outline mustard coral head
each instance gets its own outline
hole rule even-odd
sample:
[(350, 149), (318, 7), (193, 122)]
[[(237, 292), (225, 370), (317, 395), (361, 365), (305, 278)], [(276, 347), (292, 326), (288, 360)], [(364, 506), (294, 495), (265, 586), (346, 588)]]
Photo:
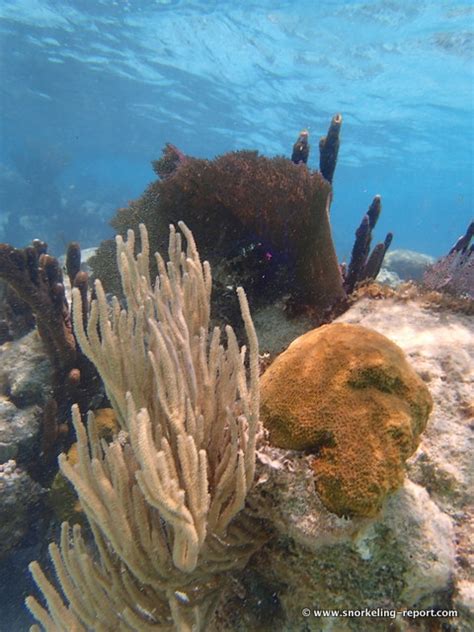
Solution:
[(408, 363), (402, 350), (385, 336), (358, 325), (335, 323), (309, 332), (298, 338), (273, 363), (262, 377), (262, 419), (269, 432), (271, 443), (279, 447), (300, 450), (309, 450), (315, 454), (314, 467), (316, 488), (327, 508), (340, 515), (374, 515), (379, 510), (386, 495), (403, 483), (405, 461), (415, 450), (432, 408), (432, 398), (426, 386)]

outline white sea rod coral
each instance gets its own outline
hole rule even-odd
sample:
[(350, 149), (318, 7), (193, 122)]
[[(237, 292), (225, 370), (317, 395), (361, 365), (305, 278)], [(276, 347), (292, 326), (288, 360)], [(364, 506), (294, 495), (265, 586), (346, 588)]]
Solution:
[(75, 487), (95, 539), (95, 552), (87, 545), (78, 526), (62, 525), (61, 545), (50, 544), (50, 552), (62, 595), (55, 589), (35, 561), (29, 567), (46, 600), (47, 610), (31, 595), (26, 604), (44, 629), (61, 631), (204, 630), (212, 616), (224, 584), (225, 572), (244, 565), (258, 544), (252, 524), (240, 513), (254, 479), (256, 443), (260, 433), (259, 410), (258, 343), (243, 288), (237, 291), (249, 344), (249, 378), (245, 366), (246, 347), (240, 348), (231, 326), (225, 329), (227, 344), (223, 346), (219, 327), (209, 333), (211, 274), (208, 262), (201, 263), (191, 232), (182, 222), (178, 224), (188, 244), (183, 252), (181, 235), (171, 226), (168, 263), (156, 254), (159, 274), (153, 286), (149, 277), (148, 231), (140, 225), (141, 253), (134, 257), (135, 235), (130, 230), (126, 242), (117, 236), (117, 261), (128, 309), (122, 309), (117, 297), (109, 307), (100, 281), (95, 282), (96, 299), (92, 301), (88, 322), (84, 328), (81, 299), (76, 289), (73, 299), (75, 334), (84, 353), (97, 367), (122, 429), (110, 444), (99, 440), (94, 415), (90, 412), (86, 430), (76, 407), (72, 414), (78, 442), (78, 462), (74, 465), (62, 454), (59, 461), (62, 473)]

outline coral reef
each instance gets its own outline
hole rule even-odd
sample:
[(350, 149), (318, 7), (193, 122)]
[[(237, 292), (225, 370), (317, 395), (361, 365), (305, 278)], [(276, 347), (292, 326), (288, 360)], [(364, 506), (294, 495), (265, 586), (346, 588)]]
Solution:
[[(143, 195), (118, 212), (111, 224), (120, 235), (124, 236), (129, 228), (136, 231), (140, 222), (147, 224), (152, 250), (160, 251), (166, 246), (161, 237), (165, 233), (169, 224), (182, 219), (191, 227), (200, 245), (201, 253), (210, 263), (214, 271), (214, 300), (219, 310), (222, 303), (227, 303), (228, 289), (252, 279), (252, 283), (244, 285), (254, 307), (287, 297), (288, 303), (301, 310), (309, 306), (321, 316), (345, 299), (346, 294), (331, 235), (329, 211), (332, 198), (332, 179), (336, 165), (342, 116), (333, 117), (328, 133), (320, 142), (320, 171), (311, 171), (305, 164), (309, 150), (307, 133), (301, 133), (294, 147), (292, 160), (281, 157), (268, 158), (251, 151), (230, 152), (209, 161), (185, 156), (174, 146), (167, 144), (161, 159), (153, 162), (153, 167), (160, 179), (150, 185)], [(115, 246), (111, 240), (101, 244), (96, 256), (91, 262), (95, 275), (103, 281), (106, 290), (117, 294), (121, 290), (115, 267)], [(374, 275), (388, 244), (366, 270), (368, 253), (363, 250), (363, 268), (358, 268), (348, 291), (352, 291), (356, 281), (362, 280), (364, 270)], [(234, 324), (239, 319), (236, 303), (232, 314), (221, 313)]]
[[(77, 347), (72, 326), (62, 273), (57, 259), (47, 254), (47, 244), (36, 239), (32, 245), (24, 249), (16, 249), (7, 244), (0, 244), (0, 276), (29, 308), (34, 316), (38, 332), (44, 345), (51, 364), (51, 398), (44, 403), (42, 452), (44, 459), (44, 466), (51, 465), (58, 450), (58, 439), (67, 437), (68, 429), (65, 423), (70, 415), (70, 408), (73, 403), (79, 403), (83, 409), (88, 407), (90, 400), (101, 384), (94, 368)], [(87, 274), (80, 270), (80, 250), (78, 244), (74, 244), (68, 249), (67, 266), (69, 277), (85, 299), (87, 292)], [(87, 300), (85, 303), (83, 318), (87, 317)], [(42, 475), (46, 475), (48, 467), (44, 467)]]
[(32, 311), (28, 304), (20, 298), (16, 292), (5, 282), (0, 279), (0, 346), (6, 342), (18, 339), (34, 329), (35, 325), (35, 319)]
[(14, 248), (6, 244), (0, 244), (0, 275), (31, 308), (36, 317), (38, 330), (57, 371), (61, 372), (70, 370), (75, 364), (75, 343), (65, 302), (64, 289), (62, 282), (62, 274), (56, 259), (46, 254), (47, 245), (36, 239), (32, 245), (22, 250)]
[[(395, 630), (470, 632), (474, 629), (473, 594), (472, 506), (474, 485), (472, 463), (472, 404), (474, 339), (472, 317), (426, 303), (418, 298), (396, 297), (377, 299), (362, 298), (337, 321), (359, 324), (385, 334), (401, 347), (415, 370), (429, 386), (435, 405), (417, 450), (406, 462), (407, 473), (403, 486), (388, 496), (376, 517), (341, 518), (330, 512), (322, 503), (316, 489), (313, 466), (314, 455), (262, 445), (257, 456), (256, 484), (247, 501), (247, 509), (273, 531), (273, 536), (253, 557), (244, 571), (236, 574), (218, 613), (222, 625), (218, 630), (277, 632), (385, 632)], [(359, 611), (379, 609), (380, 616), (316, 616), (317, 609)], [(404, 609), (432, 609), (446, 611), (434, 617), (424, 613), (417, 618), (401, 615)], [(302, 616), (302, 608), (310, 608), (310, 617)], [(252, 595), (259, 595), (259, 606), (254, 603)]]
[(262, 420), (269, 431), (271, 444), (279, 447), (300, 450), (310, 449), (316, 453), (314, 464), (316, 488), (324, 504), (335, 514), (371, 516), (377, 514), (387, 494), (403, 484), (405, 461), (416, 448), (432, 407), (429, 391), (407, 362), (402, 351), (392, 342), (380, 334), (356, 325), (331, 324), (309, 332), (298, 338), (274, 362), (262, 377)]
[(299, 135), (297, 140), (293, 146), (291, 161), (295, 164), (307, 164), (308, 158), (309, 158), (310, 146), (308, 141), (309, 139), (309, 134), (307, 130), (302, 130)]
[(471, 244), (474, 233), (474, 222), (471, 222), (466, 231), (457, 241), (446, 256), (442, 258), (431, 266), (425, 273), (423, 277), (423, 285), (429, 289), (446, 292), (455, 295), (462, 295), (474, 300), (474, 244)]
[[(240, 608), (245, 610), (246, 602), (239, 598), (242, 589), (228, 596), (227, 606), (222, 606), (230, 624), (223, 628), (238, 632), (260, 629), (287, 632), (308, 630), (316, 632), (382, 632), (406, 629), (396, 613), (406, 608), (453, 608), (450, 598), (451, 581), (455, 567), (455, 535), (451, 519), (433, 502), (424, 488), (408, 480), (387, 499), (376, 520), (357, 518), (343, 520), (326, 510), (315, 493), (312, 471), (307, 461), (285, 451), (267, 450), (261, 454), (268, 459), (257, 470), (262, 482), (249, 500), (250, 510), (274, 527), (274, 537), (254, 556), (246, 570), (245, 583), (256, 584), (255, 591), (272, 590), (279, 612), (275, 606), (260, 615), (265, 620), (266, 628), (256, 626), (253, 620), (241, 626)], [(379, 609), (379, 616), (341, 617), (326, 615), (314, 616), (313, 611), (318, 609), (331, 611)], [(422, 630), (431, 632), (434, 619), (424, 620)], [(311, 608), (311, 618), (302, 617), (302, 608)], [(397, 619), (398, 627), (389, 627)]]
[(154, 171), (161, 179), (165, 179), (169, 176), (182, 164), (186, 161), (186, 156), (176, 147), (170, 143), (166, 143), (164, 148), (162, 151), (162, 156), (160, 159), (152, 161), (152, 166)]
[(393, 237), (392, 233), (388, 233), (383, 243), (377, 244), (369, 255), (370, 248), (372, 237), (372, 232), (377, 222), (381, 212), (381, 198), (378, 194), (374, 198), (366, 214), (363, 218), (359, 227), (356, 231), (355, 240), (351, 255), (351, 259), (347, 270), (343, 269), (344, 283), (344, 287), (348, 294), (353, 292), (357, 284), (367, 280), (375, 279), (380, 271), (385, 255), (391, 243)]
[(327, 135), (321, 138), (319, 143), (320, 155), (320, 171), (322, 175), (328, 182), (332, 183), (332, 181), (336, 165), (340, 142), (339, 138), (342, 121), (342, 117), (339, 113), (332, 118)]
[(472, 501), (473, 479), (474, 475), (470, 456), (473, 439), (471, 426), (474, 416), (472, 397), (474, 382), (474, 374), (472, 370), (472, 358), (474, 354), (473, 314), (456, 313), (449, 305), (435, 308), (423, 296), (401, 301), (394, 297), (379, 301), (362, 299), (337, 320), (351, 324), (360, 323), (377, 331), (386, 333), (395, 343), (403, 348), (410, 363), (428, 386), (435, 402), (429, 423), (421, 436), (421, 446), (408, 463), (408, 472), (413, 481), (426, 487), (437, 504), (453, 516), (461, 507), (465, 509)]
[[(240, 151), (223, 155), (212, 161), (188, 158), (171, 175), (151, 185), (142, 198), (131, 204), (129, 209), (119, 212), (112, 224), (119, 234), (143, 221), (149, 226), (151, 249), (162, 250), (163, 244), (157, 241), (157, 235), (163, 233), (163, 227), (181, 218), (191, 226), (201, 246), (202, 255), (215, 267), (222, 259), (231, 259), (241, 254), (242, 250), (252, 251), (255, 244), (261, 244), (259, 260), (264, 262), (266, 256), (272, 263), (266, 267), (266, 283), (270, 285), (273, 273), (280, 265), (286, 269), (286, 292), (291, 289), (309, 303), (327, 307), (343, 297), (342, 282), (330, 233), (328, 206), (331, 187), (322, 176), (283, 158), (270, 159), (249, 151)], [(91, 263), (95, 272), (107, 279), (110, 269), (103, 270), (101, 263), (103, 252), (109, 259), (111, 249), (103, 245)]]
[(110, 443), (100, 439), (95, 416), (91, 412), (86, 429), (75, 406), (72, 415), (78, 439), (76, 464), (63, 455), (59, 458), (61, 472), (74, 485), (94, 536), (96, 554), (90, 553), (77, 525), (71, 533), (67, 522), (62, 525), (61, 546), (51, 545), (50, 553), (64, 598), (50, 584), (37, 562), (29, 567), (46, 600), (48, 611), (33, 596), (27, 599), (28, 608), (45, 629), (70, 630), (100, 629), (105, 631), (158, 629), (207, 630), (230, 570), (244, 566), (253, 552), (264, 542), (253, 520), (240, 515), (254, 481), (256, 444), (260, 436), (258, 343), (243, 288), (237, 290), (249, 344), (249, 377), (246, 368), (246, 348), (240, 348), (232, 328), (226, 327), (227, 346), (222, 345), (219, 327), (209, 333), (211, 275), (207, 261), (202, 264), (191, 233), (182, 222), (180, 226), (188, 245), (184, 253), (181, 235), (170, 229), (168, 264), (157, 254), (160, 276), (152, 286), (149, 274), (149, 250), (146, 229), (140, 225), (142, 251), (134, 258), (134, 235), (130, 230), (126, 244), (117, 236), (118, 262), (128, 307), (124, 310), (115, 298), (109, 311), (103, 288), (97, 281), (86, 331), (84, 327), (80, 290), (73, 290), (74, 325), (81, 348), (99, 370), (121, 429)]
[(408, 281), (410, 280), (417, 281), (421, 281), (424, 274), (428, 267), (436, 261), (432, 256), (411, 250), (401, 249), (396, 249), (387, 254), (383, 263), (383, 268), (386, 270), (396, 274), (400, 280)]
[[(427, 427), (421, 436), (421, 442), (417, 452), (407, 461), (407, 474), (410, 479), (427, 490), (432, 500), (451, 521), (454, 529), (456, 550), (455, 567), (450, 587), (451, 607), (458, 608), (459, 618), (451, 623), (453, 630), (467, 632), (474, 628), (474, 611), (472, 605), (474, 590), (474, 551), (472, 545), (474, 494), (474, 471), (472, 467), (474, 410), (472, 396), (474, 385), (473, 361), (474, 357), (474, 337), (472, 301), (458, 304), (448, 295), (448, 301), (443, 301), (435, 296), (425, 295), (418, 297), (412, 292), (411, 297), (401, 300), (396, 297), (380, 302), (361, 300), (339, 319), (344, 322), (358, 323), (384, 333), (404, 350), (411, 364), (429, 387), (434, 401), (434, 408)], [(425, 538), (431, 538), (430, 529), (425, 529)]]

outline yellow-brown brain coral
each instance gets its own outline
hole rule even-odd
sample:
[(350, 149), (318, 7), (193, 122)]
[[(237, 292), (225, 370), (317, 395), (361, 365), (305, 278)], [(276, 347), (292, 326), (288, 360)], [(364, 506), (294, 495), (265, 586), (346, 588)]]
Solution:
[(415, 450), (432, 408), (432, 399), (428, 389), (408, 363), (402, 350), (385, 336), (361, 326), (335, 323), (309, 332), (298, 338), (279, 356), (262, 377), (262, 420), (269, 431), (271, 444), (283, 448), (314, 451), (316, 458), (314, 464), (316, 488), (325, 506), (337, 515), (372, 516), (379, 510), (386, 494), (403, 484), (405, 461)]

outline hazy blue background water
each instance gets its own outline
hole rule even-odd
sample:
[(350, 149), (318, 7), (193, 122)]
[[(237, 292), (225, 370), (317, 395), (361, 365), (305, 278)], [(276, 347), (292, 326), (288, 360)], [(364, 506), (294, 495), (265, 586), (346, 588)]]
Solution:
[[(415, 0), (321, 1), (151, 0), (119, 1), (0, 0), (0, 239), (21, 246), (37, 236), (47, 240), (57, 255), (69, 239), (80, 239), (84, 247), (93, 245), (112, 233), (106, 224), (117, 207), (138, 196), (153, 176), (149, 163), (169, 140), (187, 153), (208, 158), (233, 149), (255, 148), (268, 155), (289, 154), (299, 130), (306, 126), (312, 134), (311, 166), (317, 167), (319, 136), (325, 133), (332, 114), (342, 112), (344, 120), (332, 215), (334, 234), (341, 259), (349, 255), (355, 228), (375, 193), (382, 193), (384, 209), (377, 235), (395, 230), (394, 248), (412, 248), (435, 255), (443, 254), (465, 228), (473, 213), (474, 9), (471, 1)], [(17, 632), (28, 629), (22, 594), (29, 591), (26, 563), (38, 554), (25, 547), (1, 565), (0, 629)]]
[(384, 205), (378, 234), (395, 231), (394, 248), (406, 247), (440, 256), (467, 226), (473, 210), (474, 12), (472, 1), (374, 0), (363, 1), (307, 0), (282, 1), (190, 0), (74, 1), (0, 0), (1, 55), (0, 240), (22, 245), (36, 236), (47, 240), (57, 254), (69, 239), (80, 239), (83, 246), (93, 245), (111, 232), (106, 223), (116, 208), (137, 196), (154, 177), (148, 161), (158, 157), (166, 140), (175, 144), (187, 153), (208, 158), (238, 148), (255, 148), (268, 155), (289, 153), (299, 130), (306, 126), (312, 134), (311, 166), (317, 167), (317, 143), (335, 112), (342, 112), (344, 120), (332, 215), (335, 238), (341, 259), (349, 254), (354, 230), (374, 194), (381, 193)]

